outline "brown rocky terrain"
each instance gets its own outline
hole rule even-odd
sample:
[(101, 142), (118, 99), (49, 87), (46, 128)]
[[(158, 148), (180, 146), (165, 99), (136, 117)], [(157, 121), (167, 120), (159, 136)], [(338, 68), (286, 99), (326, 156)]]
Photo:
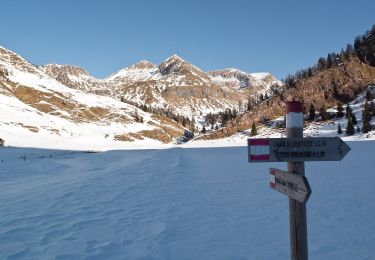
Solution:
[(251, 128), (252, 122), (260, 123), (264, 123), (270, 120), (285, 114), (285, 101), (299, 100), (303, 102), (305, 112), (307, 112), (311, 103), (318, 109), (324, 105), (326, 108), (336, 106), (339, 101), (345, 103), (354, 99), (357, 95), (363, 91), (370, 85), (375, 83), (375, 68), (362, 62), (357, 57), (353, 57), (348, 61), (344, 62), (335, 67), (322, 71), (317, 72), (314, 76), (299, 80), (295, 88), (284, 89), (281, 94), (262, 102), (251, 111), (244, 113), (228, 123), (225, 128), (212, 132), (202, 138), (205, 139), (214, 139), (232, 135), (237, 132)]

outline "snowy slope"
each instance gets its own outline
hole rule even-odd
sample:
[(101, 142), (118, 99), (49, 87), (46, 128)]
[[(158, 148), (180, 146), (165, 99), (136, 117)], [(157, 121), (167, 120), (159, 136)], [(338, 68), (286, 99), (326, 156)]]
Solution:
[[(23, 147), (39, 147), (64, 149), (64, 148), (84, 150), (91, 149), (104, 149), (154, 147), (169, 147), (161, 142), (169, 142), (183, 134), (184, 128), (165, 118), (146, 113), (135, 107), (108, 96), (97, 95), (68, 87), (50, 77), (41, 70), (31, 64), (18, 55), (0, 47), (0, 68), (6, 78), (0, 81), (0, 138), (4, 139), (7, 145)], [(143, 123), (136, 118), (143, 118)]]
[[(104, 80), (97, 80), (82, 68), (68, 65), (50, 65), (40, 68), (36, 67), (15, 53), (0, 47), (0, 137), (6, 141), (6, 145), (22, 147), (37, 147), (61, 149), (92, 150), (131, 149), (138, 148), (161, 148), (176, 146), (176, 142), (183, 134), (185, 129), (171, 120), (144, 112), (130, 104), (119, 101), (122, 96), (134, 103), (150, 105), (172, 111), (173, 113), (195, 118), (196, 126), (203, 127), (205, 114), (217, 113), (227, 108), (238, 108), (240, 101), (248, 98), (253, 88), (259, 87), (257, 95), (267, 93), (273, 84), (279, 82), (269, 73), (255, 73), (250, 74), (234, 69), (206, 73), (176, 55), (172, 56), (157, 67), (148, 61), (142, 61), (118, 72)], [(309, 124), (305, 131), (305, 136), (336, 136), (337, 124), (340, 123), (344, 133), (340, 136), (348, 140), (374, 140), (374, 130), (368, 134), (357, 133), (352, 137), (345, 137), (346, 118), (321, 123), (317, 122)], [(230, 146), (243, 145), (251, 131), (244, 131), (231, 137), (212, 141), (194, 140), (183, 147)], [(279, 117), (269, 126), (260, 126), (258, 137), (277, 137), (285, 135), (284, 131), (276, 126), (284, 119)], [(361, 111), (364, 100), (364, 93), (351, 103), (359, 124), (361, 127)], [(144, 122), (135, 119), (137, 114), (142, 118)], [(232, 82), (234, 86), (228, 87), (225, 83)], [(371, 123), (375, 125), (375, 117)], [(219, 80), (212, 84), (213, 79)]]
[(160, 75), (156, 72), (158, 72), (158, 70), (157, 66), (148, 61), (144, 60), (141, 61), (129, 67), (127, 67), (111, 75), (104, 80), (110, 83), (115, 82), (119, 84), (128, 83), (133, 83), (139, 81), (144, 81), (152, 79), (156, 80), (160, 78)]
[[(145, 106), (186, 117), (195, 121), (198, 129), (202, 128), (205, 115), (211, 113), (216, 114), (227, 109), (241, 109), (238, 104), (245, 104), (251, 96), (268, 93), (272, 83), (277, 81), (270, 73), (249, 74), (232, 69), (236, 73), (236, 82), (242, 86), (228, 88), (224, 79), (215, 81), (212, 76), (177, 55), (173, 55), (157, 66), (145, 60), (123, 69), (104, 79), (95, 79), (85, 69), (72, 65), (47, 64), (41, 67), (37, 67), (12, 51), (0, 47), (0, 94), (4, 96), (3, 113), (16, 108), (10, 114), (33, 111), (30, 116), (24, 115), (15, 116), (13, 122), (8, 118), (1, 123), (7, 127), (0, 129), (0, 138), (5, 139), (8, 145), (77, 149), (75, 137), (83, 141), (85, 136), (89, 143), (84, 147), (95, 149), (102, 147), (109, 149), (123, 147), (121, 143), (113, 142), (116, 136), (122, 136), (123, 141), (133, 141), (129, 146), (127, 142), (125, 147), (136, 147), (143, 142), (147, 146), (148, 140), (142, 141), (150, 137), (166, 143), (172, 143), (184, 133), (184, 127), (169, 121), (167, 127), (171, 130), (165, 131), (164, 126), (166, 119), (158, 120), (153, 116), (138, 110), (133, 106)], [(136, 111), (149, 120), (134, 125)], [(249, 80), (246, 86), (238, 78)], [(20, 108), (18, 100), (29, 108)], [(11, 135), (14, 127), (18, 135)], [(58, 137), (67, 134), (64, 138)], [(101, 129), (101, 125), (107, 125)]]
[[(270, 189), (268, 182), (268, 167), (286, 169), (286, 163), (256, 164), (247, 163), (247, 147), (212, 149), (180, 149), (129, 151), (114, 151), (102, 153), (83, 153), (64, 151), (0, 148), (0, 199), (0, 258), (5, 259), (217, 259), (289, 259), (289, 228), (288, 201), (285, 196)], [(352, 149), (342, 162), (306, 163), (306, 173), (313, 191), (307, 205), (309, 250), (311, 259), (324, 259), (357, 260), (372, 259), (375, 236), (375, 202), (371, 197), (375, 176), (373, 172), (375, 165), (371, 156), (375, 148), (375, 142), (348, 142)]]
[(76, 66), (70, 65), (47, 64), (39, 68), (43, 71), (43, 72), (55, 79), (66, 86), (75, 89), (84, 90), (82, 91), (98, 94), (110, 93), (105, 89), (109, 89), (109, 85), (108, 85), (102, 80), (97, 79), (91, 76), (88, 71), (82, 68)]

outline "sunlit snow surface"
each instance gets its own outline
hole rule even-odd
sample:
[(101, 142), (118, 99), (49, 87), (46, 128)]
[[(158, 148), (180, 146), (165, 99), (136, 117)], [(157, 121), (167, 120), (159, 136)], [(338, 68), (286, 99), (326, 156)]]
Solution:
[[(246, 147), (223, 148), (114, 151), (99, 153), (89, 153), (49, 150), (9, 148), (0, 149), (0, 247), (0, 259), (11, 259), (289, 259), (289, 232), (288, 201), (285, 196), (268, 188), (268, 167), (286, 169), (286, 163), (248, 164)], [(307, 206), (310, 259), (372, 259), (375, 242), (375, 201), (373, 197), (373, 185), (375, 181), (373, 153), (375, 149), (375, 141), (362, 142), (348, 142), (352, 149), (343, 161), (306, 163), (306, 173), (313, 191)]]

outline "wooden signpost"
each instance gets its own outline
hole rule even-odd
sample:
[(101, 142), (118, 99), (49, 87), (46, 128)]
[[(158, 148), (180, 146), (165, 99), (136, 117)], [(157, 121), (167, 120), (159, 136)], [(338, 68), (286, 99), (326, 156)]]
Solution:
[(350, 151), (350, 147), (338, 137), (321, 137), (317, 138), (279, 138), (257, 139), (248, 139), (248, 144), (249, 162), (281, 162), (304, 161), (338, 161), (344, 158), (345, 155)]
[(337, 137), (307, 138), (303, 138), (303, 106), (301, 102), (296, 101), (286, 102), (286, 120), (287, 138), (248, 139), (248, 160), (250, 163), (259, 162), (288, 162), (288, 171), (284, 171), (270, 168), (270, 187), (288, 196), (289, 200), (290, 244), (291, 242), (291, 260), (308, 260), (308, 255), (307, 232), (306, 209), (306, 203), (311, 193), (310, 187), (305, 175), (304, 161), (338, 161), (344, 158), (346, 154), (350, 151), (350, 147)]
[(306, 177), (301, 176), (274, 168), (270, 168), (270, 187), (275, 190), (281, 192), (289, 197), (302, 203), (306, 202), (311, 194), (311, 190), (308, 182)]

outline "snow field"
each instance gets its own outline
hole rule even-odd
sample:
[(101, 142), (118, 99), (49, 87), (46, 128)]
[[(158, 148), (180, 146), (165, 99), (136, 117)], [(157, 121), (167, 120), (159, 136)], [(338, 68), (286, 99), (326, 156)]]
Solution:
[[(289, 259), (289, 230), (288, 201), (285, 196), (269, 188), (268, 179), (268, 167), (286, 169), (286, 163), (270, 163), (248, 164), (246, 147), (220, 148), (113, 151), (95, 153), (33, 149), (5, 148), (0, 151), (0, 258), (7, 259), (213, 259)], [(307, 205), (310, 259), (372, 259), (375, 237), (375, 201), (371, 199), (375, 163), (371, 157), (375, 142), (365, 142), (348, 142), (352, 149), (342, 162), (316, 162), (306, 163), (306, 173), (312, 189), (312, 194)]]

